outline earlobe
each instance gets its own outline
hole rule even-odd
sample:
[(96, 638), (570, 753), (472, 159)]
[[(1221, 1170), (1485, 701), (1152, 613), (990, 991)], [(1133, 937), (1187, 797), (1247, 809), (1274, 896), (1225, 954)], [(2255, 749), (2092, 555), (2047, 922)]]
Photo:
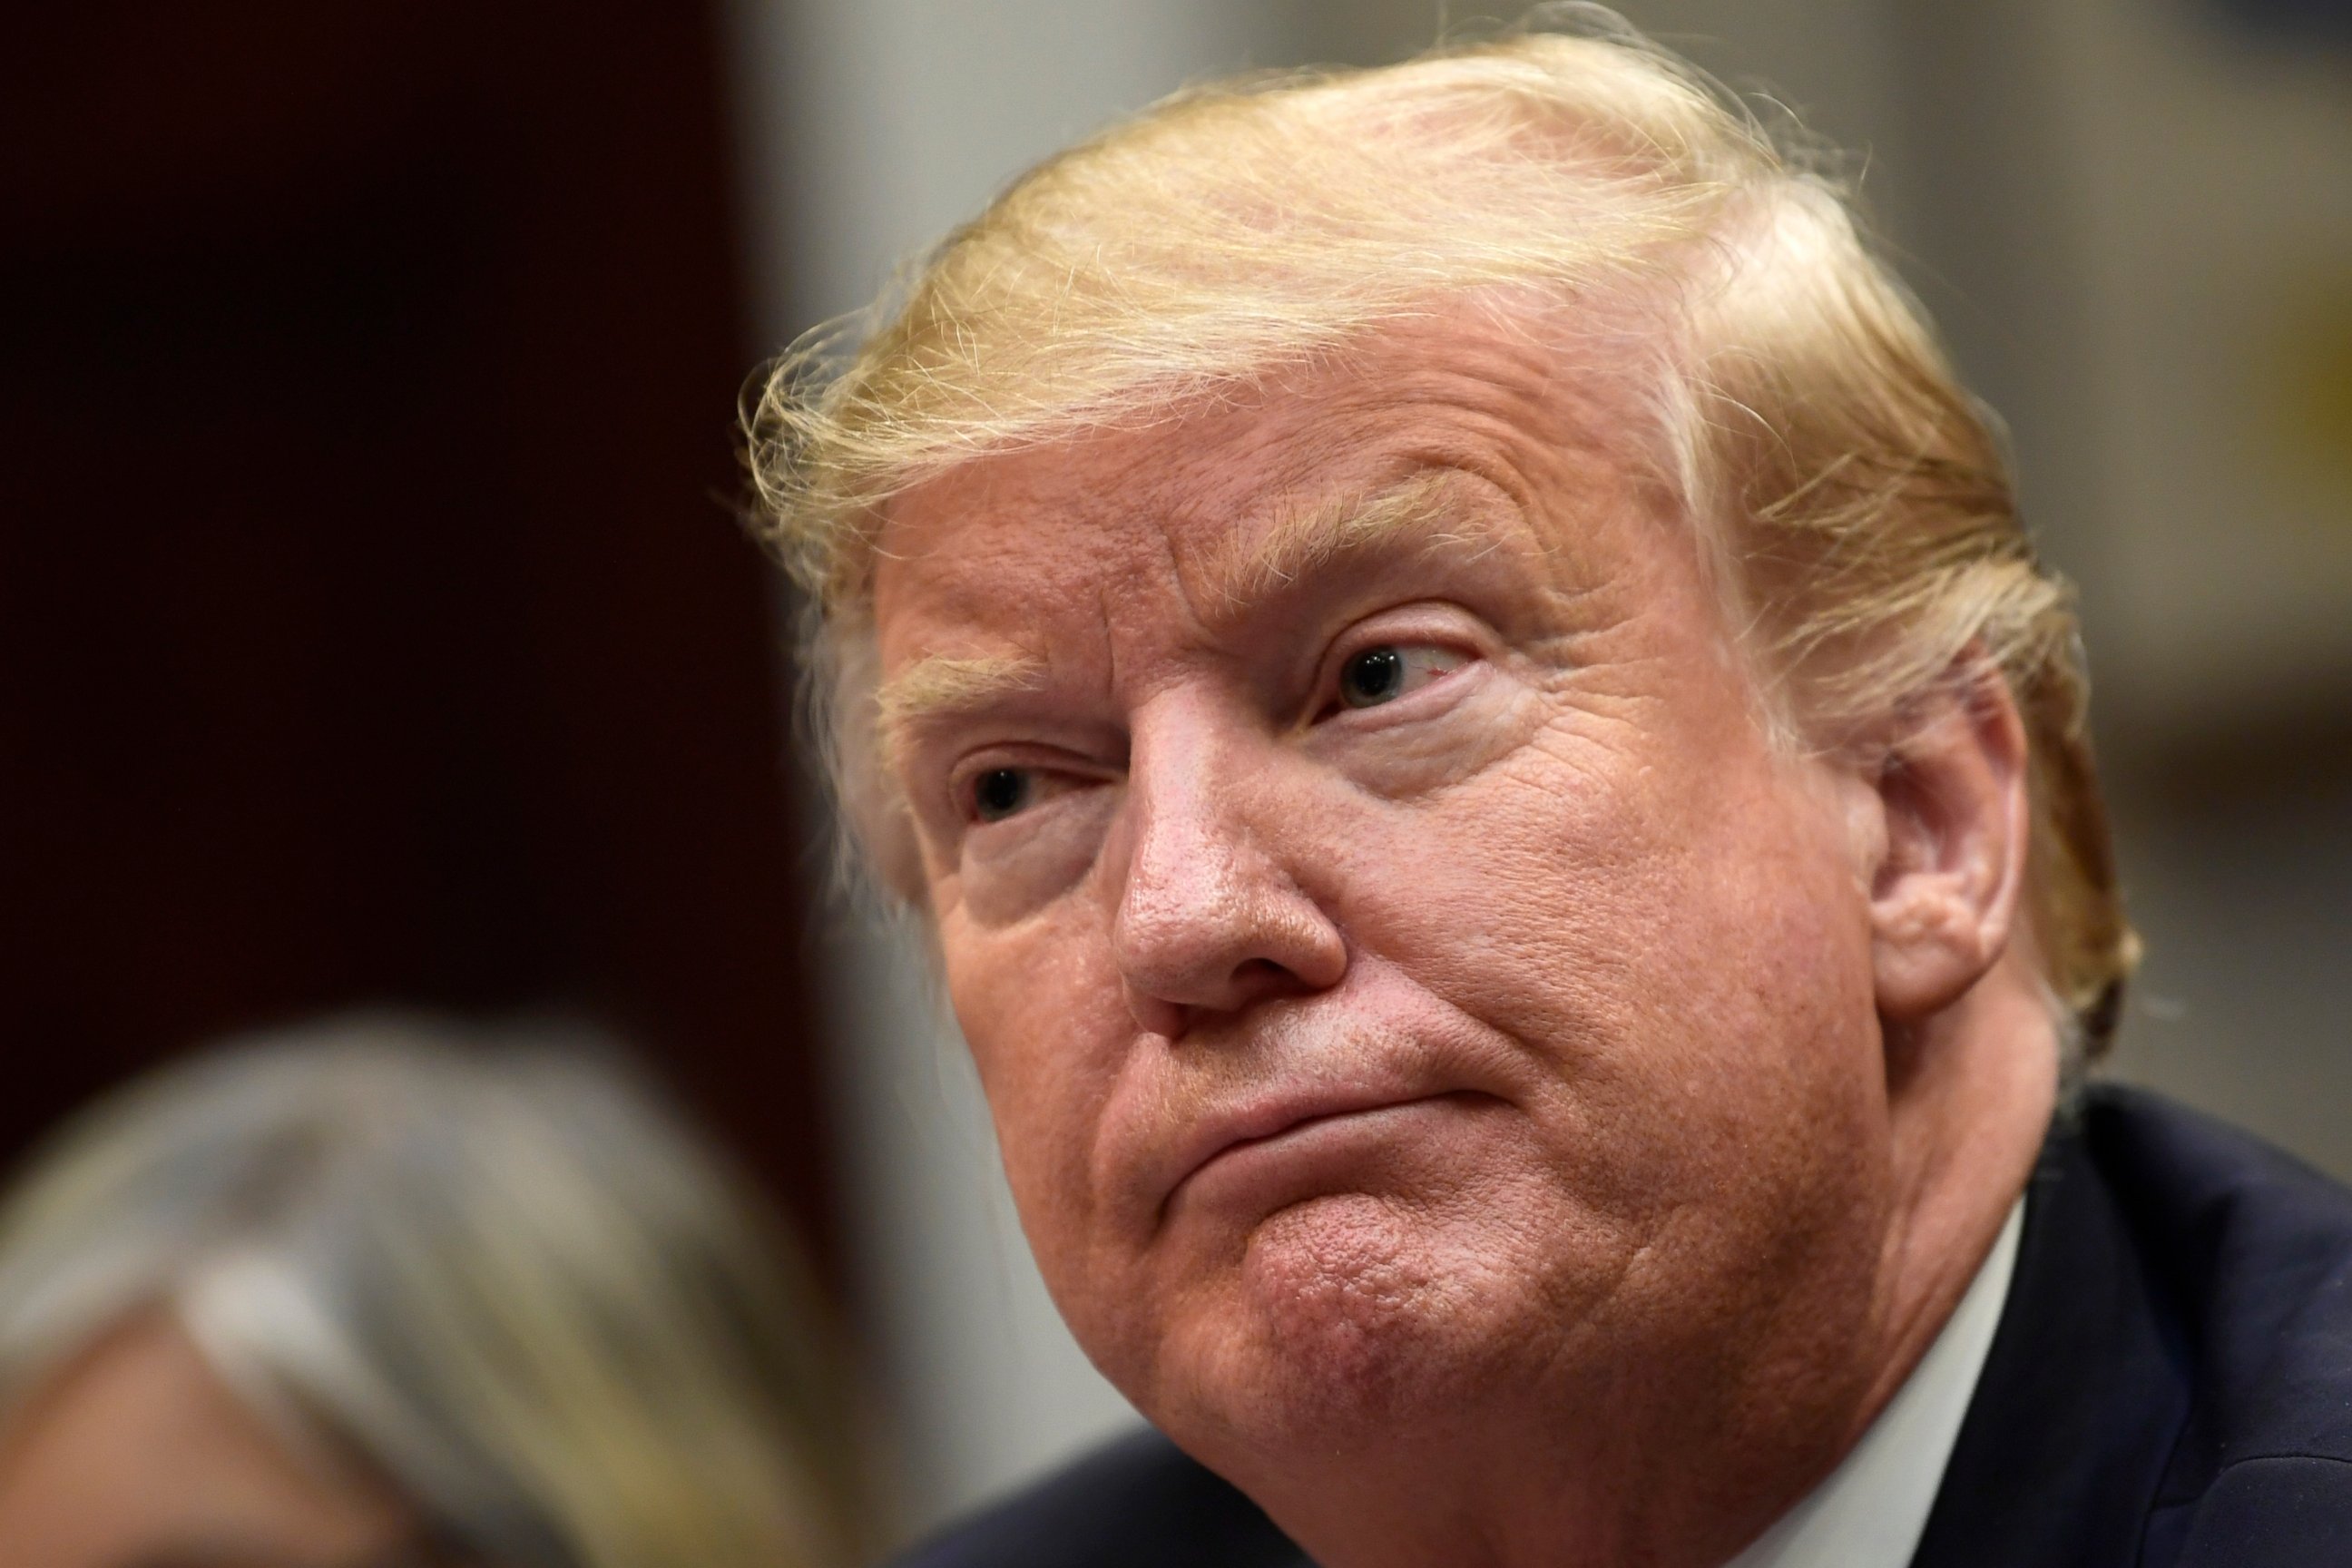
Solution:
[(1973, 679), (1951, 681), (1913, 711), (1901, 735), (1888, 749), (1871, 785), (1885, 838), (1869, 886), (1877, 1009), (1889, 1022), (1912, 1023), (1930, 1016), (1962, 996), (2000, 958), (2012, 931), (2030, 838), (2026, 742), (2021, 721), (2005, 681), (1990, 671)]

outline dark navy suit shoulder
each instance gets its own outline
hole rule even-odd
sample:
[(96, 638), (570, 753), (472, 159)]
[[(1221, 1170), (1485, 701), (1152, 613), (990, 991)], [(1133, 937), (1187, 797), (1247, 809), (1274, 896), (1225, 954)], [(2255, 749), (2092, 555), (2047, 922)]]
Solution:
[(2000, 1563), (2008, 1568), (2307, 1568), (2352, 1563), (2352, 1191), (2246, 1134), (2145, 1091), (2103, 1085), (2054, 1130), (2028, 1192), (2026, 1230), (2010, 1300), (1914, 1568)]
[(1189, 1458), (1158, 1432), (1145, 1431), (1108, 1445), (1026, 1491), (934, 1539), (900, 1560), (898, 1568), (1309, 1568), (1306, 1558), (1244, 1495)]

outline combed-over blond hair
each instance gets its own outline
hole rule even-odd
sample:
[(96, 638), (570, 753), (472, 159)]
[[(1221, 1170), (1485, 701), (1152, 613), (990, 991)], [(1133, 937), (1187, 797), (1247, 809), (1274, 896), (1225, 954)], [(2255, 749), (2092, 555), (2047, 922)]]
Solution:
[(1377, 329), (1467, 297), (1552, 333), (1561, 319), (1590, 323), (1578, 342), (1644, 378), (1657, 470), (1697, 527), (1720, 596), (1793, 741), (1832, 748), (1886, 732), (1920, 695), (1942, 681), (2005, 679), (2023, 716), (2032, 751), (2028, 914), (2050, 988), (2094, 1055), (2106, 1044), (2137, 945), (2123, 912), (2085, 729), (2085, 682), (2069, 589), (2036, 563), (1992, 418), (1959, 385), (1920, 308), (1860, 237), (1849, 190), (1796, 142), (1604, 12), (1583, 7), (1495, 39), (1444, 47), (1400, 66), (1251, 78), (1187, 89), (1035, 167), (944, 242), (871, 317), (805, 338), (771, 374), (746, 416), (765, 533), (814, 605), (809, 668), (845, 814), (911, 897), (903, 820), (876, 750), (870, 571), (885, 502), (909, 485), (983, 454), (1173, 416), (1188, 403), (1323, 362)]

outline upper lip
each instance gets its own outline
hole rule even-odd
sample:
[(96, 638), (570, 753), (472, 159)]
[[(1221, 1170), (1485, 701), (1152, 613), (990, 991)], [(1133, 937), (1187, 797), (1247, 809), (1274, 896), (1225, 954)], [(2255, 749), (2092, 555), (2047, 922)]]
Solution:
[(1272, 1138), (1307, 1123), (1338, 1116), (1371, 1111), (1433, 1097), (1433, 1092), (1330, 1085), (1316, 1085), (1265, 1093), (1210, 1111), (1195, 1120), (1171, 1151), (1166, 1168), (1171, 1174), (1161, 1189), (1161, 1210), (1190, 1178), (1217, 1157), (1238, 1146)]

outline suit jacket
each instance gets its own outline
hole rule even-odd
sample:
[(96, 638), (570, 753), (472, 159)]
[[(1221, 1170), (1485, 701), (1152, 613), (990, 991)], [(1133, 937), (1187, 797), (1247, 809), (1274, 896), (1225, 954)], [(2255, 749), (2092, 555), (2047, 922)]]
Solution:
[[(2017, 1268), (2001, 1321), (1913, 1565), (1916, 1568), (2343, 1568), (2352, 1564), (2352, 1193), (2255, 1140), (2144, 1091), (2100, 1085), (2054, 1126), (2030, 1185)], [(1246, 1499), (1153, 1433), (1121, 1441), (902, 1560), (910, 1568), (1304, 1568), (1307, 1560)]]

